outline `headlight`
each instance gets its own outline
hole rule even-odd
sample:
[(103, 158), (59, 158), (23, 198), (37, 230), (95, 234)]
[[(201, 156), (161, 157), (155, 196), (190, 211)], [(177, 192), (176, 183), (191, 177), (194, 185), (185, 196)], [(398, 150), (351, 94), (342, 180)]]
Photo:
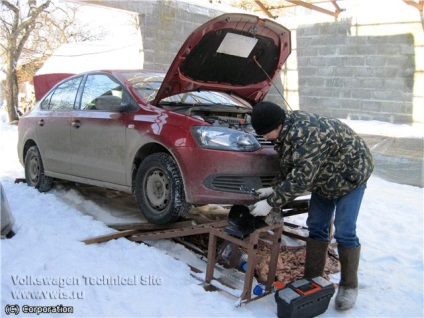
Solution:
[(261, 147), (259, 143), (253, 135), (239, 131), (227, 128), (210, 126), (196, 126), (192, 128), (192, 133), (199, 146), (203, 148), (221, 150), (241, 151), (248, 152), (257, 150)]

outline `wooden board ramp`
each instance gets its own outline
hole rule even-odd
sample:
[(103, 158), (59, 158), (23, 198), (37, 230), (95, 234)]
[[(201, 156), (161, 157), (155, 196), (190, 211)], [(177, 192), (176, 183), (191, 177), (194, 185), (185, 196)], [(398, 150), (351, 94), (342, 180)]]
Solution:
[(115, 232), (108, 234), (98, 236), (86, 239), (82, 241), (84, 243), (88, 245), (91, 244), (106, 242), (115, 239), (125, 237), (127, 237), (140, 231), (137, 229), (129, 229), (131, 230), (127, 230)]
[(179, 229), (186, 228), (194, 226), (194, 221), (184, 221), (166, 225), (158, 225), (147, 223), (132, 223), (124, 224), (126, 223), (118, 224), (113, 224), (108, 226), (112, 228), (118, 230), (112, 233), (98, 236), (91, 238), (86, 239), (82, 241), (86, 244), (91, 244), (100, 243), (119, 238), (125, 237), (129, 237), (132, 235), (140, 234), (144, 234), (151, 233), (149, 234), (159, 233), (165, 231), (171, 231), (175, 229)]
[[(237, 306), (263, 297), (272, 292), (276, 272), (279, 250), (281, 242), (282, 224), (278, 224), (262, 227), (252, 232), (248, 237), (241, 239), (230, 235), (225, 232), (225, 228), (228, 224), (228, 220), (202, 222), (198, 222), (191, 220), (165, 225), (155, 225), (147, 223), (129, 224), (125, 225), (121, 224), (115, 226), (119, 231), (83, 240), (84, 244), (89, 244), (102, 243), (111, 240), (124, 237), (131, 241), (138, 242), (142, 242), (152, 240), (178, 238), (191, 235), (206, 234), (209, 236), (206, 266), (206, 272), (195, 268), (191, 269), (198, 279), (200, 274), (205, 276), (203, 283), (206, 290), (221, 290), (235, 296), (234, 292), (240, 294), (236, 303)], [(218, 239), (223, 240), (232, 245), (232, 251), (238, 254), (242, 250), (247, 253), (247, 268), (244, 274), (244, 283), (242, 291), (238, 290), (233, 286), (225, 286), (225, 270), (220, 269), (216, 266), (218, 261), (221, 256), (217, 245)], [(260, 239), (266, 241), (271, 247), (271, 255), (268, 274), (264, 293), (259, 296), (252, 296), (254, 273), (257, 263), (257, 253)], [(216, 278), (214, 274), (219, 271), (220, 277)], [(232, 292), (227, 289), (230, 288)]]

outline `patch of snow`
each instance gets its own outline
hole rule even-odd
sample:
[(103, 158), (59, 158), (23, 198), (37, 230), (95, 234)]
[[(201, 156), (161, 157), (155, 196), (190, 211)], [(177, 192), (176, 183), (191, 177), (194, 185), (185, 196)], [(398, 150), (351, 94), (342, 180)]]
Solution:
[[(15, 178), (23, 177), (24, 171), (18, 160), (16, 151), (17, 137), (17, 127), (6, 124), (0, 124), (0, 178), (16, 221), (14, 228), (16, 235), (11, 239), (1, 241), (1, 309), (3, 313), (7, 305), (53, 306), (60, 305), (73, 307), (75, 317), (277, 317), (277, 308), (273, 294), (238, 308), (234, 307), (237, 299), (223, 292), (206, 292), (185, 263), (192, 263), (200, 267), (204, 262), (197, 256), (179, 244), (164, 240), (155, 242), (154, 246), (133, 243), (123, 238), (95, 245), (86, 245), (80, 241), (87, 238), (113, 232), (103, 222), (80, 212), (77, 205), (85, 204), (77, 194), (67, 192), (66, 186), (46, 193), (41, 193), (23, 183), (14, 184)], [(340, 313), (334, 309), (334, 296), (328, 309), (321, 317), (421, 317), (423, 312), (423, 189), (389, 182), (376, 177), (370, 177), (358, 221), (358, 233), (362, 246), (359, 273), (360, 289), (356, 306), (348, 312)], [(334, 274), (331, 281), (338, 282), (339, 276)], [(356, 123), (365, 128), (370, 122)]]
[(410, 125), (406, 124), (393, 124), (391, 123), (372, 120), (373, 121), (349, 120), (341, 120), (345, 123), (358, 133), (361, 134), (377, 135), (390, 137), (405, 138), (424, 138), (424, 123), (415, 123)]

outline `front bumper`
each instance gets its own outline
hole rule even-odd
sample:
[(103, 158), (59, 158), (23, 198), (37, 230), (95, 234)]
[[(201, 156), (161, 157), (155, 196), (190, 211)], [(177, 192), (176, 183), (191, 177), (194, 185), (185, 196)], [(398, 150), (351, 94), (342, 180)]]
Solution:
[(278, 173), (279, 169), (278, 157), (273, 148), (267, 147), (253, 152), (240, 152), (209, 150), (200, 148), (179, 148), (176, 156), (183, 177), (187, 202), (197, 205), (212, 204), (249, 204), (258, 200), (250, 193), (250, 189), (256, 189), (270, 186), (273, 179)]

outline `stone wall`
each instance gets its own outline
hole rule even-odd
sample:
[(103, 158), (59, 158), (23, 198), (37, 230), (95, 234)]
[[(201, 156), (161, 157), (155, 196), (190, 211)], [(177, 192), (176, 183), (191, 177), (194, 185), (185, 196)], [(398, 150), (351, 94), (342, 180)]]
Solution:
[(323, 113), (341, 118), (358, 119), (369, 119), (393, 122), (412, 122), (413, 98), (413, 83), (415, 70), (414, 37), (410, 34), (404, 34), (381, 36), (356, 36), (351, 34), (351, 20), (347, 21), (317, 24), (310, 26), (302, 26), (297, 29), (297, 50), (300, 109)]
[(367, 0), (337, 1), (344, 11), (337, 18), (309, 10), (298, 11), (293, 17), (281, 17), (277, 21), (292, 30), (292, 44), (293, 50), (281, 74), (284, 87), (284, 95), (294, 109), (308, 110), (346, 119), (378, 120), (394, 123), (405, 123), (424, 122), (424, 27), (423, 18), (417, 9), (399, 0)]

